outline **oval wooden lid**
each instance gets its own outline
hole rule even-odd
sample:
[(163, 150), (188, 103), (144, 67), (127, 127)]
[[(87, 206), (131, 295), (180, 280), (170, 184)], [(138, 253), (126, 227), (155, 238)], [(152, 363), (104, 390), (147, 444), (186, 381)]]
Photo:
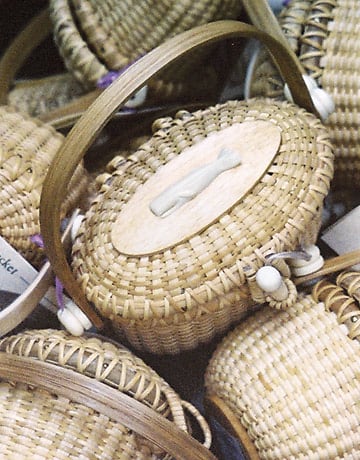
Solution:
[[(243, 198), (246, 193), (256, 184), (271, 164), (280, 146), (281, 136), (280, 128), (269, 121), (257, 120), (235, 124), (212, 134), (200, 142), (187, 149), (161, 168), (146, 182), (139, 188), (122, 210), (114, 224), (111, 235), (112, 244), (121, 253), (129, 255), (143, 255), (155, 253), (175, 245), (202, 231)], [(152, 209), (160, 200), (162, 208), (168, 204), (170, 209), (162, 215), (156, 215)]]

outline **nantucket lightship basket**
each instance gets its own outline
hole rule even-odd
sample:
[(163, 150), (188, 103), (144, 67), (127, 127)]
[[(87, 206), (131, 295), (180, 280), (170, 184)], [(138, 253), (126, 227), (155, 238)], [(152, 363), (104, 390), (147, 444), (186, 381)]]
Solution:
[(312, 295), (300, 294), (297, 303), (284, 312), (267, 308), (255, 314), (239, 325), (222, 341), (213, 355), (206, 371), (205, 379), (208, 412), (223, 422), (241, 442), (251, 460), (260, 459), (356, 459), (359, 455), (360, 449), (359, 364), (360, 310), (359, 306), (360, 280), (359, 272), (342, 272), (335, 282), (325, 279), (315, 285)]
[[(359, 97), (358, 46), (360, 35), (358, 24), (360, 6), (357, 1), (339, 0), (313, 0), (301, 1), (293, 0), (286, 5), (280, 14), (279, 21), (282, 33), (291, 48), (297, 55), (305, 75), (313, 79), (312, 83), (325, 90), (334, 103), (334, 109), (325, 122), (328, 128), (335, 151), (335, 163), (334, 188), (357, 188), (359, 183), (360, 155), (358, 134), (360, 101)], [(254, 71), (249, 74), (248, 97), (265, 96), (284, 99), (284, 82), (265, 51), (261, 51), (255, 62)], [(268, 23), (269, 32), (273, 26), (269, 18)]]
[[(105, 176), (100, 192), (79, 227), (72, 254), (72, 271), (67, 263), (57, 237), (58, 206), (62, 197), (57, 193), (56, 203), (48, 201), (72, 176), (72, 169), (112, 112), (141, 85), (167, 62), (204, 42), (241, 36), (261, 38), (269, 45), (280, 63), (283, 49), (279, 43), (251, 26), (234, 21), (221, 21), (185, 33), (160, 46), (132, 66), (102, 94), (69, 134), (67, 145), (52, 164), (42, 198), (42, 231), (49, 259), (70, 294), (83, 310), (93, 310), (88, 301), (136, 347), (158, 353), (174, 353), (195, 347), (224, 331), (257, 303), (268, 301), (276, 308), (285, 308), (296, 300), (296, 291), (288, 264), (277, 254), (310, 247), (316, 241), (323, 199), (328, 191), (333, 170), (331, 146), (326, 131), (317, 117), (293, 104), (261, 99), (246, 102), (232, 101), (193, 113), (181, 112), (174, 118), (162, 119), (155, 123), (153, 136), (133, 155), (118, 164), (113, 173)], [(282, 286), (281, 293), (270, 295), (267, 288), (260, 287), (255, 279), (259, 269), (268, 264), (278, 271)], [(282, 59), (284, 73), (296, 77), (290, 60)], [(299, 74), (293, 90), (304, 83)], [(72, 142), (76, 143), (78, 158), (74, 157)], [(306, 88), (299, 91), (299, 97), (306, 95)]]
[[(33, 459), (97, 459), (101, 460), (130, 459), (215, 459), (208, 449), (211, 442), (211, 434), (207, 424), (195, 407), (180, 398), (174, 390), (153, 370), (123, 346), (95, 337), (74, 338), (62, 331), (46, 329), (29, 331), (4, 338), (0, 341), (0, 420), (1, 458)], [(191, 431), (200, 427), (200, 442), (191, 436)]]

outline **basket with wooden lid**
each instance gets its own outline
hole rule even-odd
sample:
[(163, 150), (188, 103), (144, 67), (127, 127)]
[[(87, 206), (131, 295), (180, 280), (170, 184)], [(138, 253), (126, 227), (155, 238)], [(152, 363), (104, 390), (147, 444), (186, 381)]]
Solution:
[(58, 192), (53, 202), (54, 191), (62, 190), (79, 160), (115, 109), (155, 73), (178, 56), (205, 43), (227, 38), (251, 37), (264, 40), (286, 73), (291, 75), (289, 82), (311, 111), (311, 99), (307, 99), (301, 75), (293, 71), (292, 60), (284, 58), (281, 44), (252, 26), (235, 21), (220, 21), (179, 35), (156, 49), (134, 64), (99, 97), (69, 133), (66, 144), (55, 160), (48, 174), (41, 205), (42, 233), (50, 262), (70, 295), (84, 312), (96, 312), (106, 319), (137, 348), (158, 353), (176, 353), (209, 341), (217, 334), (222, 333), (258, 303), (269, 302), (275, 308), (286, 308), (297, 300), (288, 258), (303, 258), (316, 270), (322, 262), (314, 247), (319, 227), (323, 200), (329, 189), (333, 168), (333, 154), (326, 130), (316, 116), (292, 103), (260, 99), (248, 101), (230, 101), (192, 113), (180, 111), (176, 117), (161, 119), (155, 123), (153, 136), (139, 148), (135, 154), (115, 165), (112, 173), (105, 176), (99, 193), (78, 227), (72, 253), (72, 270), (67, 262), (58, 235), (58, 207), (63, 197)]
[[(196, 459), (210, 460), (216, 458), (210, 453), (211, 433), (206, 422), (194, 406), (183, 400), (156, 372), (123, 346), (98, 337), (73, 337), (62, 331), (45, 329), (28, 331), (4, 338), (0, 341), (0, 428), (1, 454), (3, 458), (70, 459), (89, 458), (102, 460), (109, 459)], [(190, 434), (195, 427), (202, 439), (198, 441)]]
[(315, 284), (312, 295), (301, 293), (296, 304), (284, 312), (268, 308), (256, 313), (234, 329), (218, 346), (208, 365), (205, 377), (207, 414), (216, 418), (239, 440), (250, 459), (279, 459), (311, 458), (342, 459), (357, 458), (360, 450), (359, 365), (360, 339), (360, 273), (351, 271), (340, 273), (334, 282), (327, 278)]
[[(250, 8), (254, 8), (254, 4), (261, 4), (252, 16), (254, 23), (259, 25), (259, 19), (265, 31), (276, 34), (282, 34), (288, 45), (297, 56), (307, 83), (318, 100), (319, 105), (322, 109), (325, 124), (328, 128), (335, 151), (335, 171), (333, 187), (342, 188), (357, 188), (359, 183), (360, 163), (360, 154), (358, 134), (360, 105), (359, 90), (360, 77), (357, 64), (358, 52), (356, 44), (359, 40), (358, 18), (359, 12), (359, 3), (355, 0), (294, 0), (287, 3), (280, 15), (277, 23), (269, 12), (265, 12), (265, 0), (248, 2)], [(267, 53), (263, 51), (253, 58), (252, 69), (248, 76), (248, 97), (265, 96), (281, 99), (292, 97)]]

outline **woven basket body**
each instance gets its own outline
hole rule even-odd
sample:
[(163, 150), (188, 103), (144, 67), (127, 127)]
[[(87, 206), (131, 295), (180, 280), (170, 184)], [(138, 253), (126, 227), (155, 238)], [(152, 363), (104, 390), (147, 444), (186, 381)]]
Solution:
[[(51, 162), (64, 139), (62, 135), (49, 126), (42, 123), (36, 119), (18, 113), (12, 108), (4, 106), (0, 110), (0, 182), (1, 186), (0, 199), (1, 206), (0, 217), (0, 235), (4, 238), (13, 246), (31, 263), (38, 266), (43, 259), (42, 251), (30, 240), (31, 236), (40, 233), (39, 214), (40, 200), (42, 185)], [(82, 166), (76, 170), (76, 177), (72, 180), (68, 195), (63, 207), (63, 217), (77, 205), (81, 196), (86, 189), (88, 181), (86, 172)]]
[[(344, 293), (341, 288), (326, 282), (326, 290), (320, 296), (324, 303), (302, 294), (295, 305), (282, 312), (266, 309), (258, 312), (232, 331), (217, 348), (207, 368), (205, 380), (208, 397), (218, 397), (237, 419), (232, 428), (238, 423), (245, 429), (257, 453), (250, 458), (273, 459), (357, 459), (360, 451), (359, 362), (360, 344), (358, 340), (360, 329), (354, 329), (360, 310), (358, 304), (354, 305), (354, 299)], [(357, 272), (350, 282), (356, 281), (358, 290), (360, 278)], [(353, 305), (351, 315), (346, 309), (349, 304)], [(336, 314), (332, 309), (334, 303), (338, 303)], [(322, 283), (318, 288), (323, 291)]]
[(7, 103), (16, 109), (17, 111), (26, 113), (32, 116), (39, 116), (57, 108), (61, 107), (77, 98), (85, 93), (85, 91), (81, 84), (69, 73), (61, 74), (37, 79), (20, 81), (16, 83), (14, 88), (9, 93)]
[[(246, 103), (233, 101), (193, 113), (181, 112), (174, 118), (159, 119), (154, 125), (154, 134), (127, 162), (122, 162), (110, 175), (106, 175), (100, 192), (83, 220), (73, 247), (72, 269), (88, 298), (105, 317), (110, 318), (115, 328), (120, 330), (135, 347), (158, 353), (175, 353), (208, 341), (240, 319), (255, 302), (263, 302), (267, 300), (263, 292), (254, 292), (253, 279), (258, 268), (264, 265), (265, 257), (270, 254), (291, 250), (314, 243), (317, 236), (323, 199), (327, 194), (332, 173), (332, 153), (326, 132), (315, 117), (291, 104), (260, 100), (253, 100)], [(202, 145), (229, 128), (256, 121), (271, 122), (281, 133), (280, 145), (274, 158), (262, 176), (249, 186), (249, 190), (229, 208), (199, 229), (195, 229), (199, 215), (193, 214), (190, 235), (168, 246), (145, 253), (122, 252), (114, 245), (113, 232), (131, 199), (144, 188), (155, 174), (175, 161), (192, 148), (202, 149)], [(289, 297), (280, 308), (289, 304), (296, 298), (296, 290), (289, 278), (290, 274), (286, 263), (279, 260), (279, 269), (286, 277), (289, 287)], [(148, 229), (132, 227), (132, 221), (125, 221), (119, 229), (130, 230), (129, 237), (136, 232), (140, 235)], [(176, 212), (169, 234), (173, 233), (184, 218), (180, 207)], [(200, 197), (198, 202), (207, 216), (212, 206)], [(156, 239), (156, 229), (152, 235), (144, 236), (144, 240)], [(243, 149), (241, 138), (236, 148)], [(239, 183), (243, 179), (240, 172)]]
[[(280, 16), (279, 20), (283, 31), (288, 40), (291, 47), (297, 55), (307, 74), (315, 78), (318, 84), (330, 94), (335, 104), (335, 110), (326, 121), (335, 151), (335, 166), (334, 187), (345, 188), (358, 186), (360, 175), (360, 153), (358, 132), (360, 107), (359, 87), (360, 77), (357, 64), (359, 52), (360, 31), (358, 26), (359, 4), (356, 0), (307, 0), (294, 0), (285, 7)], [(265, 95), (271, 97), (283, 98), (283, 83), (271, 60), (265, 52), (261, 52), (254, 70), (251, 83), (251, 96)]]
[[(50, 5), (51, 18), (54, 24), (54, 37), (68, 70), (82, 83), (91, 88), (110, 71), (121, 70), (157, 46), (168, 38), (198, 25), (221, 19), (236, 19), (241, 9), (240, 3), (233, 0), (220, 1), (216, 0), (207, 0), (195, 3), (186, 0), (181, 2), (147, 1), (127, 2), (120, 0), (99, 2), (86, 0), (51, 0)], [(186, 94), (194, 99), (210, 94), (216, 86), (216, 80), (212, 67), (207, 59), (208, 53), (200, 52), (188, 58), (179, 65), (149, 82), (149, 97), (158, 100), (176, 98)]]
[[(134, 431), (91, 408), (67, 398), (34, 386), (3, 380), (0, 384), (0, 396), (1, 402), (0, 421), (1, 458), (70, 459), (147, 459), (170, 458), (167, 454)], [(61, 331), (47, 330), (25, 332), (21, 334), (5, 338), (0, 343), (0, 351), (10, 355), (23, 357), (31, 362), (38, 361), (49, 363), (58, 368), (65, 368), (71, 370), (73, 374), (81, 374), (100, 382), (130, 396), (169, 420), (182, 430), (189, 432), (190, 426), (188, 413), (184, 408), (189, 407), (168, 384), (141, 360), (124, 347), (103, 341), (98, 338), (74, 338)]]

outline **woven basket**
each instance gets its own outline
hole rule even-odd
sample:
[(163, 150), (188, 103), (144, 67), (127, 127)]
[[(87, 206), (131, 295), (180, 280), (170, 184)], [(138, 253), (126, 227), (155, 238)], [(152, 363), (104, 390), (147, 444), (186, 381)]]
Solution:
[[(241, 2), (234, 0), (203, 0), (199, 2), (184, 1), (148, 1), (126, 2), (122, 0), (108, 0), (101, 2), (89, 0), (51, 0), (50, 5), (50, 12), (54, 27), (54, 37), (67, 69), (83, 84), (92, 89), (109, 71), (118, 71), (126, 67), (170, 37), (201, 24), (221, 19), (235, 19), (241, 10)], [(217, 87), (217, 80), (208, 54), (197, 53), (186, 61), (149, 82), (148, 87), (148, 100), (156, 99), (156, 101), (177, 99), (185, 96), (195, 101), (213, 94)]]
[[(314, 78), (320, 86), (330, 94), (335, 104), (336, 109), (329, 117), (326, 122), (335, 150), (335, 173), (333, 187), (339, 188), (358, 187), (360, 175), (360, 155), (358, 129), (359, 125), (360, 101), (359, 95), (360, 76), (357, 65), (358, 55), (358, 43), (360, 39), (360, 32), (358, 26), (359, 2), (355, 0), (292, 0), (282, 11), (279, 20), (283, 32), (293, 50), (297, 55), (305, 73)], [(259, 56), (249, 85), (251, 97), (260, 96), (283, 98), (283, 82), (277, 71), (266, 52), (262, 51)]]
[(358, 302), (360, 290), (360, 274), (353, 272), (339, 274), (337, 285), (324, 279), (314, 287), (313, 296), (301, 294), (296, 305), (282, 312), (266, 308), (248, 319), (231, 332), (218, 347), (211, 359), (206, 371), (205, 382), (207, 394), (208, 415), (213, 414), (225, 423), (241, 442), (251, 459), (353, 459), (358, 458), (360, 450), (360, 396), (359, 377), (360, 331), (359, 327), (360, 311)]
[[(29, 331), (0, 340), (0, 421), (1, 458), (72, 459), (167, 459), (171, 458), (186, 459), (215, 459), (208, 449), (211, 440), (211, 434), (205, 421), (194, 407), (181, 399), (169, 385), (140, 359), (120, 345), (94, 337), (74, 338), (61, 331), (47, 329)], [(194, 439), (190, 434), (196, 420), (204, 435), (204, 446)]]
[(64, 73), (42, 78), (17, 81), (9, 93), (7, 99), (7, 104), (13, 107), (20, 112), (26, 113), (32, 116), (37, 117), (64, 106), (85, 94), (85, 90), (75, 78), (70, 73)]
[[(31, 241), (31, 236), (40, 233), (39, 212), (42, 187), (47, 171), (52, 160), (64, 141), (64, 137), (50, 126), (44, 124), (35, 118), (20, 114), (12, 107), (2, 106), (0, 110), (0, 182), (1, 186), (0, 197), (1, 208), (0, 219), (0, 235), (4, 238), (26, 258), (29, 262), (38, 267), (43, 260), (43, 252), (36, 244)], [(83, 167), (79, 165), (68, 189), (67, 196), (62, 206), (62, 218), (77, 205), (82, 195), (85, 191), (88, 183), (87, 175)]]
[[(256, 271), (265, 264), (267, 255), (292, 250), (315, 243), (323, 200), (328, 191), (332, 172), (332, 154), (326, 131), (315, 116), (292, 104), (259, 99), (246, 102), (232, 101), (193, 113), (181, 111), (175, 119), (167, 118), (155, 123), (153, 136), (128, 161), (108, 176), (81, 225), (73, 249), (73, 273), (63, 258), (61, 245), (51, 239), (56, 232), (57, 208), (47, 203), (47, 196), (64, 186), (65, 168), (74, 166), (111, 113), (131, 92), (127, 86), (133, 91), (155, 72), (154, 66), (162, 67), (167, 56), (172, 60), (180, 45), (184, 54), (188, 43), (192, 50), (195, 40), (199, 45), (215, 37), (264, 36), (252, 26), (233, 21), (222, 21), (183, 34), (168, 42), (135, 64), (102, 94), (68, 136), (66, 148), (60, 152), (49, 173), (42, 201), (44, 222), (42, 229), (49, 259), (59, 277), (64, 280), (67, 291), (84, 310), (89, 307), (87, 300), (138, 348), (158, 353), (176, 353), (208, 341), (237, 321), (257, 302), (271, 301), (274, 307), (284, 308), (296, 300), (296, 289), (290, 278), (289, 268), (283, 260), (277, 259), (273, 262), (284, 277), (287, 293), (282, 302), (273, 301), (256, 285)], [(255, 163), (219, 179), (218, 186), (213, 183), (191, 201), (170, 215), (170, 219), (155, 217), (148, 211), (149, 202), (165, 188), (192, 170), (217, 157), (222, 148), (239, 149), (245, 157), (244, 142), (249, 152), (248, 159), (258, 155)], [(275, 131), (276, 148), (270, 147), (273, 156), (262, 170), (254, 177), (255, 166), (260, 164), (260, 149), (272, 144)], [(78, 160), (73, 155), (72, 141), (76, 144), (79, 152)], [(263, 134), (263, 147), (258, 142)], [(79, 147), (80, 136), (85, 145)]]

